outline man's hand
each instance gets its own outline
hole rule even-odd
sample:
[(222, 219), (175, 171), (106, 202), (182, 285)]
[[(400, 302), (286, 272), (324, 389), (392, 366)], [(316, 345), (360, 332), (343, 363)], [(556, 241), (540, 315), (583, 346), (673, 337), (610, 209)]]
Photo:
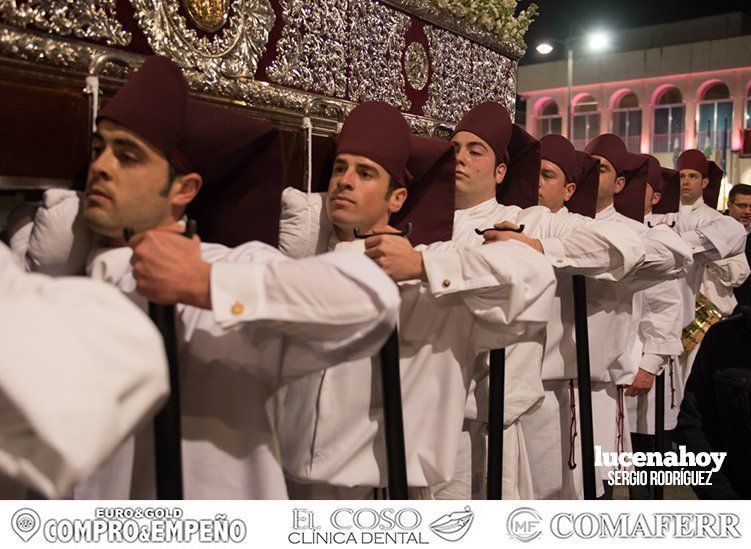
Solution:
[(365, 240), (365, 254), (378, 264), (395, 282), (416, 279), (427, 280), (421, 253), (415, 250), (407, 238), (399, 236), (379, 235), (370, 237)]
[(174, 230), (182, 231), (182, 227), (173, 226), (146, 231), (133, 236), (128, 243), (133, 250), (131, 261), (138, 292), (150, 301), (160, 304), (168, 304), (183, 303), (206, 309), (211, 309), (210, 281), (211, 265), (203, 260), (200, 251), (200, 239), (196, 236), (189, 240)]
[(640, 367), (633, 381), (629, 387), (625, 390), (625, 396), (631, 397), (635, 397), (647, 394), (651, 389), (655, 379), (655, 375), (641, 368)]
[[(544, 251), (541, 243), (539, 240), (530, 238), (523, 233), (515, 232), (512, 230), (488, 230), (483, 235), (485, 241), (483, 244), (499, 241), (517, 240), (531, 247), (541, 253)], [(518, 226), (508, 221), (504, 221), (493, 226), (497, 229), (518, 229)]]

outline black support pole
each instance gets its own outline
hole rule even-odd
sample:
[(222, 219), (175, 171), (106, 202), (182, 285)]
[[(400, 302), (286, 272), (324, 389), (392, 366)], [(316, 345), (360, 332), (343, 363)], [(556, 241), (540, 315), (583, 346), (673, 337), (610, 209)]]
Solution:
[(167, 306), (149, 303), (149, 315), (159, 330), (163, 338), (169, 366), (170, 395), (164, 407), (156, 416), (154, 422), (157, 500), (176, 500), (183, 499), (183, 487), (181, 445), (181, 425), (179, 387), (179, 368), (177, 360), (177, 339), (175, 327), (175, 306), (171, 305)]
[(404, 435), (399, 355), (398, 331), (396, 327), (380, 351), (382, 393), (387, 457), (388, 485), (389, 499), (402, 500), (408, 500), (407, 470)]
[[(661, 453), (666, 451), (665, 446), (665, 427), (664, 423), (665, 399), (665, 374), (664, 372), (656, 377), (655, 386), (655, 451)], [(661, 500), (664, 498), (664, 489), (662, 484), (654, 484), (653, 489), (654, 499)]]
[(579, 413), (582, 459), (582, 468), (584, 499), (596, 499), (596, 479), (594, 461), (594, 446), (592, 404), (588, 334), (586, 286), (584, 277), (580, 275), (573, 275), (574, 314), (577, 355), (577, 372), (579, 395)]
[(505, 372), (505, 348), (490, 351), (489, 392), (488, 429), (487, 492), (487, 500), (502, 500), (503, 444)]

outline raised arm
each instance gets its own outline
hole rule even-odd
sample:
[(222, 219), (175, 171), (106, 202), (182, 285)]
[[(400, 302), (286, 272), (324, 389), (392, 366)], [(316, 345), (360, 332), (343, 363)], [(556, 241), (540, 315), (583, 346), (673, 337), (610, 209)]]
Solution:
[(160, 336), (146, 316), (116, 289), (105, 284), (78, 278), (51, 279), (45, 276), (22, 273), (0, 253), (0, 349), (0, 408), (3, 417), (0, 423), (0, 466), (4, 473), (34, 488), (49, 498), (65, 497), (72, 484), (92, 474), (120, 443), (152, 413), (168, 392), (166, 361)]

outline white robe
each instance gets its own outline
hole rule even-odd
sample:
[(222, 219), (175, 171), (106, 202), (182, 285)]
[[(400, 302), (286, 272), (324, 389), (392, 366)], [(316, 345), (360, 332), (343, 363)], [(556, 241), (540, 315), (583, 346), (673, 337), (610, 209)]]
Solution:
[[(538, 411), (521, 420), (527, 433), (534, 432), (528, 445), (535, 485), (535, 497), (542, 499), (576, 499), (581, 497), (581, 475), (580, 444), (575, 440), (574, 455), (575, 469), (569, 468), (571, 418), (573, 411), (569, 386), (577, 375), (576, 345), (574, 334), (572, 274), (587, 275), (587, 304), (589, 327), (589, 343), (595, 443), (614, 447), (616, 440), (616, 392), (611, 380), (610, 367), (626, 349), (628, 341), (625, 332), (606, 328), (631, 309), (632, 292), (655, 283), (661, 278), (678, 276), (690, 261), (690, 253), (686, 245), (669, 230), (662, 228), (646, 235), (641, 229), (624, 223), (616, 216), (605, 220), (601, 214), (596, 221), (570, 214), (565, 208), (552, 216), (558, 219), (560, 235), (571, 235), (559, 252), (563, 262), (556, 258), (558, 280), (557, 307), (552, 311), (548, 328), (542, 373), (546, 401)], [(600, 241), (577, 243), (585, 223), (591, 224)], [(543, 242), (543, 246), (554, 252), (556, 241)], [(578, 401), (578, 389), (574, 381), (573, 397)], [(576, 408), (576, 423), (580, 419)], [(598, 491), (603, 488), (597, 482)]]
[[(212, 311), (177, 305), (179, 343), (184, 491), (186, 499), (283, 499), (287, 497), (274, 425), (273, 393), (295, 379), (354, 357), (368, 356), (376, 352), (394, 327), (399, 304), (397, 288), (376, 265), (360, 254), (330, 254), (295, 262), (264, 243), (252, 242), (232, 249), (210, 244), (201, 245), (204, 258), (212, 263), (211, 285)], [(121, 462), (81, 488), (76, 496), (104, 499), (153, 496), (153, 468), (148, 455), (129, 483), (122, 482), (123, 475), (140, 456), (139, 447), (150, 453), (151, 435), (147, 430), (135, 439), (135, 450), (124, 446)], [(133, 293), (135, 284), (128, 261), (130, 250), (121, 248), (99, 254), (90, 265), (93, 273), (103, 273), (135, 300), (143, 304), (143, 299)]]
[[(645, 217), (645, 222), (654, 225), (663, 222), (674, 225), (674, 229), (690, 246), (694, 261), (686, 270), (685, 276), (676, 279), (681, 296), (681, 312), (679, 316), (681, 327), (688, 325), (694, 318), (696, 297), (701, 285), (705, 269), (708, 264), (726, 260), (732, 263), (741, 262), (747, 263), (744, 252), (746, 232), (742, 225), (728, 216), (718, 215), (695, 215), (684, 213), (652, 214)], [(672, 416), (678, 413), (693, 359), (698, 349), (698, 345), (691, 353), (681, 352), (672, 372), (668, 371), (665, 383), (666, 387), (666, 429), (668, 424), (667, 419), (673, 422)], [(651, 413), (647, 408), (647, 420)], [(644, 426), (649, 431), (649, 426)]]
[[(513, 241), (471, 249), (457, 249), (446, 243), (417, 247), (422, 251), (428, 282), (401, 282), (402, 307), (400, 317), (400, 358), (408, 484), (413, 487), (432, 487), (452, 478), (459, 448), (469, 441), (462, 439), (462, 427), (470, 381), (484, 352), (532, 337), (542, 329), (553, 294), (554, 280), (552, 270), (544, 257), (525, 245)], [(292, 383), (287, 392), (279, 428), (286, 474), (294, 483), (318, 483), (348, 487), (362, 486), (383, 487), (387, 481), (379, 380), (373, 373), (377, 359), (366, 359), (345, 368), (341, 366)], [(311, 236), (304, 221), (298, 231), (309, 247), (294, 238), (294, 230), (286, 230), (284, 206), (281, 247), (296, 254), (318, 251), (328, 241), (315, 233)], [(294, 202), (302, 213), (298, 219), (314, 219), (323, 233), (332, 234), (321, 217), (321, 195), (312, 195), (310, 206), (302, 193), (290, 192), (285, 195), (286, 210), (291, 216)], [(306, 214), (312, 205), (313, 215)]]
[[(733, 291), (735, 287), (740, 286), (748, 277), (750, 273), (747, 259), (744, 254), (706, 263), (700, 290), (710, 301), (716, 305), (724, 316), (730, 315), (737, 304)], [(720, 217), (724, 217), (722, 213), (706, 204), (701, 196), (693, 205), (681, 205), (680, 210), (681, 214), (694, 216), (704, 221), (708, 221)]]
[[(0, 440), (0, 475), (15, 479), (49, 498), (68, 497), (72, 485), (93, 473), (129, 434), (152, 415), (169, 391), (166, 363), (161, 337), (147, 316), (110, 286), (89, 280), (69, 278), (52, 279), (43, 275), (23, 273), (9, 250), (0, 243)], [(24, 494), (2, 492), (4, 499)]]
[[(682, 253), (675, 254), (654, 244), (647, 259), (645, 243), (635, 234), (610, 223), (595, 223), (591, 220), (565, 211), (554, 214), (542, 206), (525, 209), (500, 205), (492, 199), (472, 208), (456, 211), (453, 240), (466, 245), (480, 245), (483, 239), (474, 233), (474, 228), (486, 228), (505, 220), (525, 226), (524, 233), (528, 236), (540, 239), (549, 262), (555, 267), (558, 281), (555, 300), (549, 316), (544, 355), (542, 341), (521, 343), (507, 348), (506, 424), (520, 419), (528, 452), (535, 497), (561, 497), (564, 484), (573, 486), (573, 481), (565, 478), (568, 468), (562, 462), (564, 448), (568, 448), (568, 433), (567, 412), (561, 415), (559, 403), (568, 402), (568, 380), (576, 377), (575, 348), (573, 338), (573, 313), (571, 274), (603, 277), (610, 280), (619, 280), (638, 267), (660, 271), (674, 267), (674, 262), (682, 263)], [(474, 397), (468, 401), (467, 418), (487, 422), (487, 409), (481, 406), (488, 387), (480, 383)], [(482, 476), (482, 460), (473, 459), (475, 466), (474, 476)]]
[[(293, 264), (275, 249), (253, 242), (231, 250), (215, 245), (201, 245), (206, 260), (216, 263), (211, 270), (213, 313), (178, 305), (183, 423), (183, 461), (186, 498), (287, 498), (274, 426), (276, 390), (294, 379), (349, 359), (375, 354), (396, 322), (399, 300), (395, 284), (363, 254), (330, 255)], [(92, 233), (80, 224), (80, 195), (71, 191), (46, 191), (43, 205), (36, 214), (26, 257), (26, 267), (55, 273), (79, 273), (86, 269), (91, 276), (112, 282), (143, 305), (143, 299), (136, 295), (129, 263), (130, 249), (100, 250), (94, 247)], [(90, 479), (76, 488), (76, 497), (90, 499), (153, 498), (152, 432), (149, 425), (122, 446), (116, 455)], [(231, 312), (236, 302), (244, 304), (242, 315), (235, 317)], [(282, 224), (281, 235), (289, 225)]]

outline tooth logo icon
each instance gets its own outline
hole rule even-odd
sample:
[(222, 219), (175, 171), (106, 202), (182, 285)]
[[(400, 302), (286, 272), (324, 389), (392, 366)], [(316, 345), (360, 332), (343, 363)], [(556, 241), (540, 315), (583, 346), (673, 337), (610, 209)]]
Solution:
[(465, 506), (464, 511), (450, 513), (442, 516), (429, 525), (431, 531), (445, 541), (454, 542), (463, 538), (471, 527), (474, 517), (474, 513), (469, 506)]
[(40, 520), (39, 516), (34, 510), (27, 508), (21, 508), (12, 516), (12, 529), (24, 542), (28, 542), (37, 532), (40, 526)]

